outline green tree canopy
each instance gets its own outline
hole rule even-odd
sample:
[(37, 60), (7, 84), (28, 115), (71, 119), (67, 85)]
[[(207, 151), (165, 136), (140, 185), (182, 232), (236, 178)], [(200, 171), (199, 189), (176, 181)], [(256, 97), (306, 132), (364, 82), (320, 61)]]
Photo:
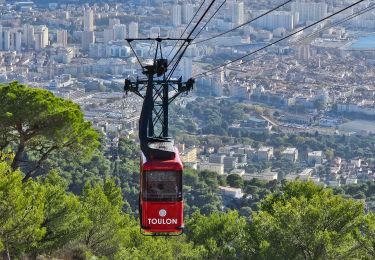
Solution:
[(40, 182), (45, 191), (45, 213), (44, 220), (41, 225), (46, 231), (46, 232), (42, 239), (38, 242), (37, 246), (33, 251), (34, 254), (41, 253), (45, 253), (49, 254), (67, 245), (76, 243), (81, 238), (82, 238), (89, 226), (89, 220), (84, 211), (78, 197), (70, 193), (66, 192), (67, 184), (55, 171), (47, 175), (47, 176), (44, 180), (40, 180)]
[(11, 165), (14, 170), (21, 166), (25, 171), (25, 180), (31, 177), (40, 168), (42, 163), (54, 152), (58, 150), (67, 149), (76, 155), (89, 155), (93, 149), (98, 146), (98, 135), (89, 122), (85, 121), (79, 106), (69, 101), (54, 96), (51, 92), (41, 89), (31, 88), (16, 82), (0, 85), (0, 152), (14, 152), (15, 155)]
[(172, 238), (164, 238), (160, 237), (156, 238), (152, 237), (146, 237), (140, 234), (138, 228), (134, 226), (133, 230), (128, 234), (129, 239), (130, 238), (129, 242), (125, 244), (117, 254), (116, 253), (115, 259), (132, 260), (140, 260), (147, 259), (154, 260), (185, 259), (198, 260), (203, 259), (203, 255), (204, 249), (201, 247), (194, 247), (193, 243), (187, 241), (185, 236), (176, 237)]
[(30, 181), (23, 183), (21, 171), (12, 171), (10, 166), (4, 162), (0, 163), (0, 256), (4, 259), (11, 259), (14, 257), (18, 257), (25, 252), (36, 246), (38, 241), (45, 235), (46, 230), (41, 225), (44, 219), (44, 191), (37, 183)]
[(218, 182), (218, 174), (215, 172), (205, 170), (201, 172), (199, 172), (199, 176), (208, 186), (211, 190), (212, 191), (217, 191), (219, 185)]
[(253, 214), (253, 221), (249, 238), (253, 246), (254, 258), (261, 259), (347, 259), (357, 257), (359, 247), (354, 235), (358, 230), (363, 220), (364, 214), (364, 207), (362, 203), (336, 195), (333, 195), (332, 190), (316, 186), (312, 183), (294, 182), (290, 182), (284, 187), (280, 193), (273, 194), (267, 197), (261, 204), (261, 210)]
[(120, 138), (119, 143), (119, 148), (118, 146), (120, 159), (127, 159), (125, 160), (135, 159), (139, 157), (139, 149), (137, 145), (133, 140), (125, 138)]
[(364, 221), (360, 229), (356, 232), (356, 237), (359, 242), (359, 244), (363, 247), (364, 251), (363, 257), (364, 256), (366, 255), (367, 259), (375, 259), (375, 213), (371, 212), (366, 216)]
[(112, 180), (106, 180), (104, 186), (97, 184), (92, 187), (88, 184), (83, 193), (82, 199), (83, 209), (89, 218), (90, 224), (88, 230), (83, 238), (83, 242), (90, 250), (90, 251), (99, 256), (113, 257), (120, 248), (120, 242), (127, 228), (130, 226), (131, 220), (129, 216), (122, 214), (121, 209), (123, 203), (121, 189), (115, 186)]
[(242, 256), (244, 241), (244, 232), (246, 232), (246, 218), (240, 217), (237, 211), (231, 211), (227, 213), (216, 212), (207, 217), (195, 212), (187, 225), (187, 236), (189, 240), (193, 241), (195, 245), (203, 246), (205, 250), (205, 259), (236, 259)]
[(228, 175), (226, 180), (228, 185), (231, 187), (238, 188), (242, 188), (244, 183), (242, 177), (240, 175), (236, 174), (231, 174), (229, 175)]

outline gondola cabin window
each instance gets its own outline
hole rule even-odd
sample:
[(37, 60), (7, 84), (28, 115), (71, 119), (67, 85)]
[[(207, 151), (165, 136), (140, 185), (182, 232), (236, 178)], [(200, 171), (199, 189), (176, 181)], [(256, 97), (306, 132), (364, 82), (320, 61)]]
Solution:
[(148, 201), (182, 201), (182, 171), (144, 171), (143, 178), (144, 178), (143, 183), (143, 200)]

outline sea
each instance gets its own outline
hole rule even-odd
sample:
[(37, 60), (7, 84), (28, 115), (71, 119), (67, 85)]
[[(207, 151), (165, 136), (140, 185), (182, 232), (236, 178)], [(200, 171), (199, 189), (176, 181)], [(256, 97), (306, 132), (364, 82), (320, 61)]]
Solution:
[(375, 34), (369, 34), (371, 35), (362, 36), (355, 40), (354, 41), (351, 45), (350, 47), (351, 49), (360, 50), (364, 49), (368, 50), (371, 49), (375, 49)]

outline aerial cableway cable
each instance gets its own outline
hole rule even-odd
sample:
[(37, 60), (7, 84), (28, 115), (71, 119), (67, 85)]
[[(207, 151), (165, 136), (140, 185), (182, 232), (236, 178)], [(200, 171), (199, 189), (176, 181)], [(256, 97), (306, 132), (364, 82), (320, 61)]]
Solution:
[[(206, 0), (203, 0), (198, 9), (195, 13), (193, 17), (191, 19), (186, 27), (180, 37), (180, 40), (182, 40), (183, 36), (195, 18), (203, 6)], [(176, 41), (176, 42), (171, 51), (169, 52), (168, 56), (168, 58), (171, 54), (175, 49), (179, 41)]]
[(174, 64), (172, 68), (167, 77), (167, 79), (170, 79), (177, 67), (182, 58), (185, 53), (187, 49), (190, 45), (192, 41), (190, 37), (192, 36), (195, 31), (199, 26), (199, 25), (207, 14), (213, 5), (216, 1), (217, 0), (212, 0), (208, 7), (207, 8), (198, 21), (195, 25), (192, 30), (187, 37), (187, 40), (185, 40), (171, 60), (168, 65), (168, 66), (171, 65), (175, 58), (178, 56), (178, 58), (176, 62)]
[[(186, 39), (183, 38), (183, 36), (191, 24), (194, 20), (197, 15), (203, 6), (206, 0), (203, 0), (197, 11), (196, 11), (194, 15), (191, 19), (181, 35), (180, 38), (177, 39), (175, 44), (171, 51), (169, 52), (168, 57), (170, 56), (173, 51), (176, 47), (179, 41), (184, 41), (185, 44), (186, 40)], [(142, 68), (143, 70), (144, 68), (144, 67), (141, 62), (139, 57), (133, 47), (131, 43), (134, 39), (130, 40), (128, 40), (128, 43), (132, 51), (138, 62)], [(179, 52), (184, 44), (183, 44), (177, 52), (176, 54)], [(146, 38), (149, 40), (151, 40), (151, 38)], [(175, 57), (171, 58), (174, 59)], [(171, 39), (174, 40), (176, 39)]]
[(312, 32), (312, 33), (297, 40), (295, 43), (300, 43), (308, 39), (311, 39), (315, 37), (320, 33), (328, 29), (342, 24), (359, 16), (375, 9), (375, 4), (372, 4), (365, 8), (356, 12), (349, 16), (339, 21), (337, 21), (327, 26), (322, 28), (317, 31)]
[[(187, 48), (186, 46), (189, 46), (191, 42), (189, 40), (192, 35), (199, 25), (204, 18), (215, 2), (217, 0), (212, 0), (208, 7), (207, 8), (201, 16), (198, 21), (193, 28), (186, 38), (187, 38), (180, 47), (178, 51), (175, 54), (171, 60), (168, 65), (172, 64), (172, 63), (174, 60), (178, 55), (181, 50), (185, 47), (185, 49)], [(186, 43), (187, 45), (185, 46)], [(183, 53), (185, 52), (184, 50)]]
[(200, 34), (203, 30), (210, 22), (220, 10), (224, 5), (226, 2), (226, 0), (224, 0), (220, 6), (217, 9), (210, 17), (201, 28), (199, 31), (194, 37), (190, 43), (189, 41), (187, 47), (186, 45), (184, 51), (182, 52), (175, 64), (174, 64), (172, 69), (168, 77), (169, 79), (173, 74), (175, 70), (176, 70), (179, 63), (183, 57), (183, 56), (187, 49), (190, 45)]
[(215, 16), (220, 10), (222, 7), (226, 2), (226, 0), (224, 0), (220, 6), (218, 8), (211, 16), (206, 22), (204, 26), (202, 26), (199, 32), (194, 36), (194, 41), (206, 27), (208, 24)]
[(289, 3), (293, 1), (294, 0), (289, 0), (277, 6), (262, 14), (248, 21), (233, 28), (229, 30), (219, 34), (212, 37), (195, 42), (192, 43), (194, 44), (198, 44), (209, 41), (234, 31), (257, 20), (284, 6)]
[[(299, 44), (304, 41), (309, 39), (313, 39), (315, 37), (321, 32), (329, 29), (342, 24), (359, 16), (375, 9), (375, 4), (373, 4), (369, 6), (368, 7), (358, 11), (347, 17), (334, 23), (320, 29), (302, 37), (295, 42), (291, 42), (290, 46), (291, 45), (294, 45)], [(262, 53), (262, 54), (253, 58), (254, 59), (244, 61), (242, 64), (251, 62), (261, 58), (267, 55), (268, 55), (267, 51), (266, 53)], [(245, 71), (239, 71), (243, 73)]]
[[(290, 46), (291, 45), (294, 45), (299, 44), (307, 40), (310, 40), (317, 36), (320, 33), (324, 31), (334, 27), (342, 24), (359, 16), (375, 9), (375, 4), (373, 4), (365, 8), (354, 13), (348, 17), (345, 18), (320, 29), (302, 37), (295, 42), (291, 42)], [(250, 60), (244, 61), (244, 63), (250, 62), (260, 58), (263, 57), (269, 53), (264, 53)]]
[(138, 62), (142, 69), (144, 69), (144, 66), (142, 64), (142, 62), (141, 62), (139, 57), (133, 47), (130, 40), (129, 42), (128, 40), (128, 44), (130, 47)]
[[(195, 39), (199, 36), (202, 31), (222, 7), (226, 2), (226, 0), (224, 0), (217, 10), (215, 12), (209, 19), (206, 23), (195, 36), (192, 42), (191, 42), (186, 45), (184, 50), (180, 56), (179, 61), (174, 65), (172, 70), (168, 78), (170, 78), (173, 73), (177, 67), (176, 64), (178, 65), (179, 62), (182, 58), (186, 50), (192, 43), (195, 44), (202, 43), (221, 36), (236, 30), (252, 22), (280, 8), (293, 1), (294, 0), (289, 0), (262, 14), (255, 18), (228, 31), (219, 34), (210, 38), (197, 42), (194, 43)], [(179, 53), (184, 46), (182, 44), (180, 48), (177, 52), (175, 56)], [(176, 43), (174, 47), (175, 47), (177, 43)], [(174, 56), (173, 59), (175, 58)], [(172, 63), (171, 61), (170, 64)]]
[(347, 10), (367, 0), (360, 0), (324, 18), (315, 22), (310, 25), (304, 27), (278, 40), (264, 46), (256, 50), (249, 53), (238, 58), (215, 67), (205, 72), (197, 74), (198, 75), (192, 76), (195, 78), (204, 76), (214, 71), (224, 67), (228, 65), (241, 60), (244, 58), (248, 57), (257, 53), (265, 49), (293, 36), (322, 22), (333, 17), (334, 16)]

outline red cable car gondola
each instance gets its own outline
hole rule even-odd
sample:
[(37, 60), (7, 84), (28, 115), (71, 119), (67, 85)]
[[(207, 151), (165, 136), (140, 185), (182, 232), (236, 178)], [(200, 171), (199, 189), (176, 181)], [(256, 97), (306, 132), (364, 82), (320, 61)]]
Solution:
[[(190, 79), (184, 84), (181, 78), (177, 80), (170, 79), (166, 74), (169, 64), (167, 60), (163, 58), (161, 47), (162, 38), (155, 38), (157, 43), (155, 57), (153, 64), (144, 66), (141, 64), (143, 70), (143, 74), (147, 76), (147, 80), (139, 80), (135, 83), (128, 79), (125, 80), (124, 90), (127, 92), (131, 91), (144, 99), (139, 122), (139, 137), (141, 149), (140, 179), (139, 211), (141, 228), (146, 235), (177, 235), (182, 233), (184, 225), (183, 216), (182, 179), (183, 166), (177, 150), (168, 134), (168, 108), (170, 103), (181, 94), (189, 92), (193, 87), (194, 83), (194, 79)], [(162, 131), (159, 135), (155, 135), (156, 128)], [(134, 39), (126, 39), (132, 49), (131, 43)], [(169, 97), (171, 90), (173, 95)], [(156, 75), (157, 80), (153, 79)], [(157, 59), (159, 53), (160, 59)]]
[[(184, 224), (183, 217), (182, 179), (183, 166), (178, 153), (177, 149), (175, 149), (174, 158), (165, 160), (155, 159), (147, 159), (142, 152), (140, 175), (141, 180), (140, 203), (140, 217), (142, 230), (147, 234), (167, 233), (178, 234), (182, 233)], [(167, 144), (173, 147), (172, 143)]]

